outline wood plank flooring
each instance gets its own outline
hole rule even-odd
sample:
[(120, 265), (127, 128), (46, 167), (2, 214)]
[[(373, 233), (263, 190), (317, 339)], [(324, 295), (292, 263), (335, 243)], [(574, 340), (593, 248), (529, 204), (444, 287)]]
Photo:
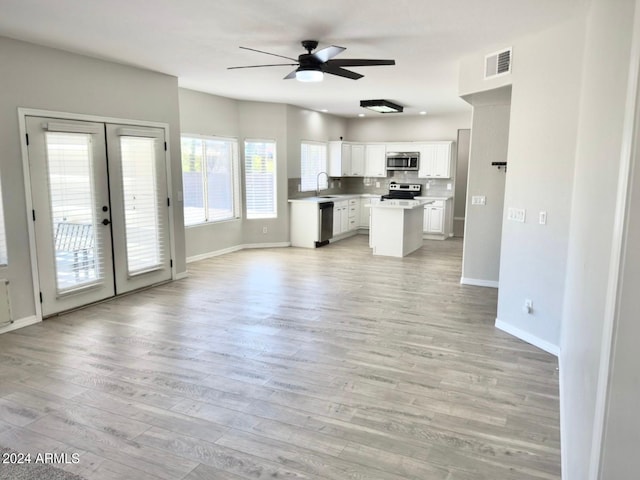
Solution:
[(315, 250), (291, 248), (240, 251), (189, 265), (189, 278), (72, 312), (0, 337), (0, 443), (22, 452), (80, 453), (80, 463), (60, 466), (90, 479), (191, 480), (291, 479), (418, 480), (524, 480), (561, 478), (557, 359), (494, 328), (497, 292), (492, 289), (459, 285), (462, 241), (427, 241), (422, 249), (403, 259), (371, 256), (366, 236), (358, 236)]

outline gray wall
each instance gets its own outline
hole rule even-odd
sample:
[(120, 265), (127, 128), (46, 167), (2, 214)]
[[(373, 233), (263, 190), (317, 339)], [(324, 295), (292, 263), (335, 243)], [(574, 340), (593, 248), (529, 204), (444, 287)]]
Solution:
[(456, 171), (455, 178), (455, 189), (456, 193), (454, 201), (454, 217), (453, 222), (454, 236), (462, 237), (464, 233), (464, 226), (465, 222), (468, 174), (470, 149), (470, 143), (471, 129), (462, 129), (458, 131)]
[(469, 109), (469, 112), (435, 115), (391, 117), (382, 114), (375, 117), (353, 118), (348, 119), (345, 140), (364, 142), (389, 141), (436, 141), (440, 140), (456, 142), (458, 129), (471, 128), (471, 113)]
[[(180, 116), (183, 133), (238, 138), (241, 166), (241, 181), (243, 167), (243, 143), (245, 139), (272, 139), (277, 141), (277, 185), (278, 219), (246, 220), (244, 213), (241, 219), (186, 228), (186, 254), (188, 258), (196, 258), (244, 245), (261, 244), (282, 244), (289, 241), (288, 198), (288, 178), (300, 178), (300, 142), (304, 140), (327, 141), (345, 134), (346, 119), (282, 104), (241, 101), (180, 88)], [(241, 182), (240, 202), (244, 205), (244, 186)], [(262, 233), (265, 226), (268, 233)]]
[[(477, 285), (496, 286), (499, 279), (501, 240), (506, 175), (503, 169), (499, 170), (490, 164), (494, 161), (507, 161), (510, 112), (510, 87), (503, 87), (498, 93), (492, 91), (474, 96), (473, 119), (472, 124), (467, 189), (462, 272), (462, 282)], [(472, 196), (486, 196), (486, 205), (471, 205)]]
[[(585, 52), (580, 103), (580, 120), (577, 141), (565, 293), (560, 360), (561, 412), (563, 447), (563, 475), (568, 480), (579, 480), (597, 477), (589, 475), (590, 460), (598, 458), (599, 431), (597, 418), (594, 428), (594, 417), (598, 409), (596, 399), (600, 385), (607, 386), (606, 364), (611, 337), (610, 319), (607, 314), (608, 286), (612, 249), (615, 245), (614, 223), (623, 140), (623, 131), (634, 7), (634, 0), (619, 0), (613, 9), (609, 0), (595, 0), (590, 10), (586, 32)], [(638, 285), (637, 273), (640, 262), (637, 256), (637, 228), (638, 210), (635, 198), (635, 219), (631, 218), (629, 243), (622, 283), (622, 300), (611, 379), (609, 412), (602, 479), (635, 479), (640, 469), (638, 432), (640, 428), (638, 412), (639, 395), (637, 341), (640, 336), (638, 330)], [(600, 379), (601, 361), (605, 362), (604, 376)]]
[[(34, 296), (32, 282), (27, 223), (27, 218), (17, 110), (20, 107), (167, 123), (171, 127), (169, 139), (173, 185), (176, 190), (181, 189), (178, 92), (176, 78), (170, 76), (90, 58), (0, 37), (0, 63), (2, 70), (0, 93), (0, 144), (2, 148), (0, 159), (9, 262), (8, 268), (0, 268), (0, 276), (10, 279), (10, 295), (14, 320), (35, 315)], [(186, 270), (182, 204), (174, 197), (173, 210), (176, 227), (174, 233), (176, 253), (175, 263), (178, 273)]]

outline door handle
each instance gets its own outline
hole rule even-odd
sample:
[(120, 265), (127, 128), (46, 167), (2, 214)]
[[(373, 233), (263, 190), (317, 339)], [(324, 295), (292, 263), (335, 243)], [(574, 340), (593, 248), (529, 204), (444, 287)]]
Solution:
[(105, 218), (102, 222), (103, 226), (104, 224), (105, 226), (110, 224), (111, 222), (110, 220), (106, 219)]

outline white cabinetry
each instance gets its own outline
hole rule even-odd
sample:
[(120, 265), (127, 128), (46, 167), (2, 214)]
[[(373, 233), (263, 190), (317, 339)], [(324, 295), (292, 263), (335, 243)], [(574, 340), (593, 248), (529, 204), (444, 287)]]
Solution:
[(423, 178), (451, 178), (452, 142), (430, 142), (428, 143), (419, 144), (420, 159), (418, 177)]
[(349, 200), (348, 211), (348, 231), (354, 231), (358, 228), (360, 220), (360, 216), (361, 202), (359, 198), (354, 198)]
[(453, 235), (453, 217), (452, 198), (434, 200), (433, 203), (425, 205), (424, 210), (424, 221), (423, 225), (425, 238), (436, 239), (445, 239)]
[(337, 141), (333, 141), (329, 143), (329, 176), (334, 177), (359, 176), (364, 176), (365, 168), (365, 144), (360, 144)]
[(387, 177), (386, 164), (386, 146), (383, 144), (365, 144), (365, 162), (364, 177)]
[(334, 201), (333, 216), (333, 238), (345, 232), (346, 230), (345, 226), (348, 225), (348, 203), (347, 199), (342, 201)]
[[(437, 234), (444, 234), (444, 206), (439, 206), (427, 205), (424, 209), (424, 233)], [(438, 202), (442, 204), (445, 202)]]
[(351, 144), (351, 157), (350, 176), (358, 176), (363, 177), (365, 172), (365, 145), (361, 144)]

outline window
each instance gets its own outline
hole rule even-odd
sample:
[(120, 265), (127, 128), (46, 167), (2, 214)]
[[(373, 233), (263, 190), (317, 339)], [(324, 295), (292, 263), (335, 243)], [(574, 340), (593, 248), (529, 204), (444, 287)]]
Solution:
[(253, 141), (245, 141), (245, 161), (246, 205), (248, 219), (269, 218), (277, 218), (276, 197), (277, 186), (276, 181), (276, 144), (272, 141), (251, 140)]
[(1, 187), (0, 189), (0, 266), (7, 265), (7, 253), (5, 232), (4, 223), (4, 214)]
[(229, 139), (188, 136), (183, 136), (181, 141), (184, 201), (184, 221), (186, 226), (210, 222), (215, 222), (233, 219), (238, 217), (238, 205), (237, 194), (238, 188), (237, 163), (237, 141)]
[(327, 173), (327, 149), (326, 144), (314, 142), (303, 142), (301, 145), (301, 191), (314, 191), (317, 189), (328, 189), (328, 175), (324, 175), (317, 176), (322, 172)]

